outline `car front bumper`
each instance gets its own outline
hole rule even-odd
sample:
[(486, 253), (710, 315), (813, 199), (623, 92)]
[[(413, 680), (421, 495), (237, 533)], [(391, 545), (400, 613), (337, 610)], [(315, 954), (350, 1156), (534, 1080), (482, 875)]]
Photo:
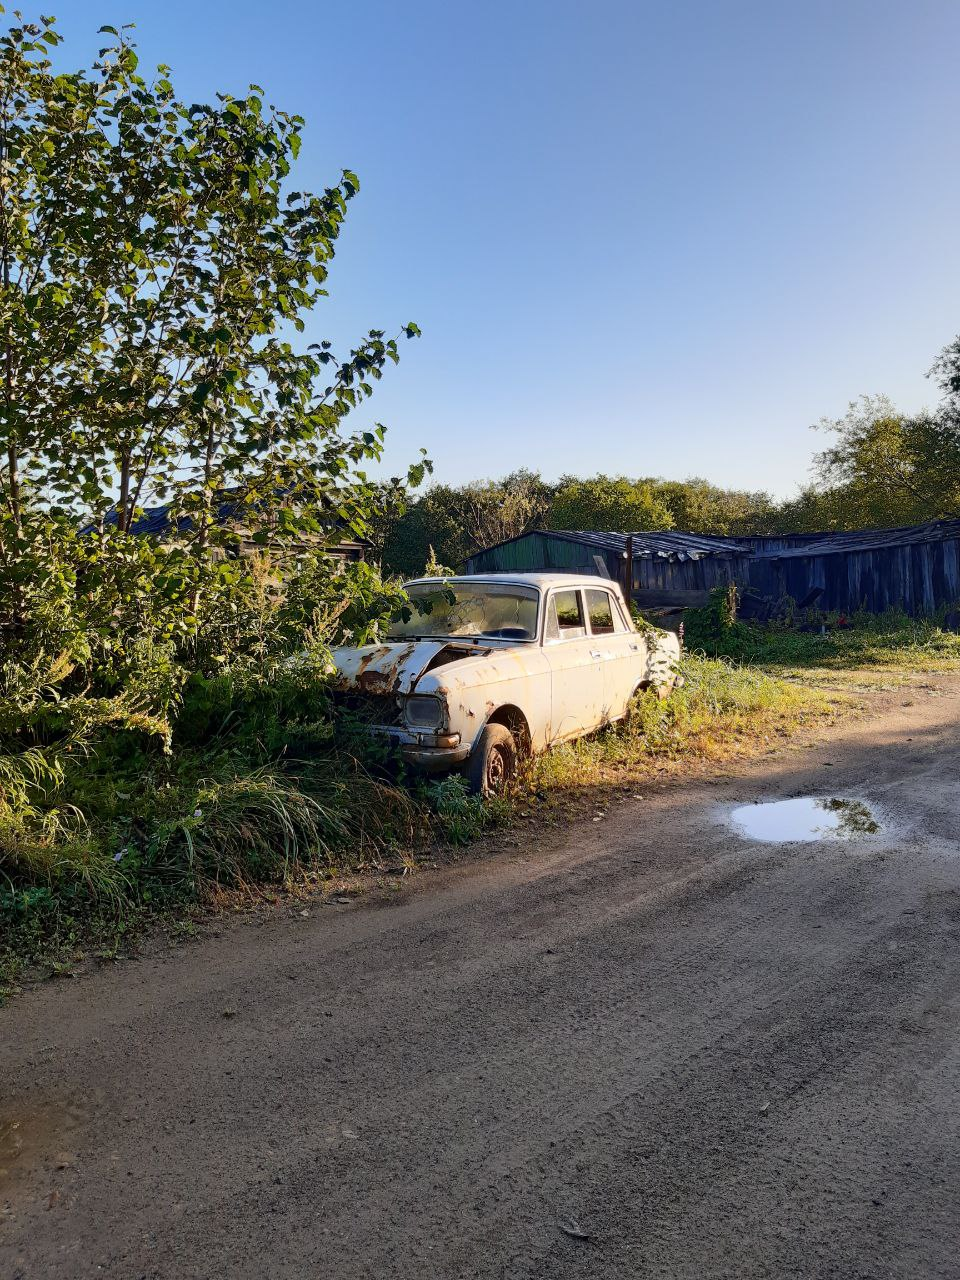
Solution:
[(442, 733), (412, 730), (402, 726), (375, 725), (370, 727), (370, 732), (388, 738), (399, 750), (404, 759), (414, 767), (428, 773), (447, 772), (464, 763), (470, 755), (470, 745), (462, 743), (459, 734)]

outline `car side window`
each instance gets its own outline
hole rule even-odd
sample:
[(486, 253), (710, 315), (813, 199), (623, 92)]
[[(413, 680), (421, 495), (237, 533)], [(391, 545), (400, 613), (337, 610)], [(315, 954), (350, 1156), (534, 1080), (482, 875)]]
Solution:
[(591, 634), (596, 635), (608, 635), (622, 629), (622, 625), (618, 627), (619, 617), (609, 593), (605, 590), (589, 590), (585, 591)]
[(579, 590), (557, 591), (550, 598), (545, 635), (547, 642), (582, 637), (586, 635), (586, 630)]

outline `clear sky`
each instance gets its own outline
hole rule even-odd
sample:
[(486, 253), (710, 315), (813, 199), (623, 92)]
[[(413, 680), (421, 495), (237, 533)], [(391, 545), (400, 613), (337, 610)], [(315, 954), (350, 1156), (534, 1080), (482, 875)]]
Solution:
[(960, 105), (960, 5), (954, 0), (511, 0), (59, 0), (43, 0), (68, 40), (63, 61), (89, 62), (101, 23), (135, 22), (142, 64), (169, 62), (180, 94), (197, 101), (260, 82), (272, 101), (307, 118), (296, 186), (322, 187), (351, 167), (361, 179), (331, 277), (331, 298), (316, 312), (309, 337), (346, 342), (375, 326), (392, 331), (411, 318), (424, 330), (380, 386), (367, 415), (387, 424), (391, 471), (426, 445), (440, 479), (456, 482), (529, 466), (552, 478), (564, 472), (690, 475), (789, 495), (804, 478), (818, 440), (808, 425), (862, 393), (885, 392), (907, 410), (935, 400), (924, 374), (938, 350), (960, 330), (960, 171), (956, 142)]

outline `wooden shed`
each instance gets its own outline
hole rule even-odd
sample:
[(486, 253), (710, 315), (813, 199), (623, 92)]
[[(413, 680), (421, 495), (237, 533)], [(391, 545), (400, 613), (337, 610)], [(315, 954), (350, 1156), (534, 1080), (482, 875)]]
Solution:
[(819, 590), (818, 607), (830, 611), (879, 613), (896, 608), (912, 615), (928, 615), (960, 603), (960, 519), (917, 526), (800, 536), (789, 545), (770, 545), (771, 539), (746, 539), (755, 543), (746, 582), (764, 596), (802, 598), (812, 591)]
[(725, 538), (671, 531), (642, 532), (533, 531), (476, 553), (467, 562), (468, 573), (537, 571), (542, 570), (598, 573), (630, 587), (640, 607), (704, 605), (711, 589), (732, 582), (775, 600), (788, 596), (799, 602), (815, 594), (818, 608), (852, 613), (861, 610), (877, 613), (896, 608), (913, 615), (929, 614), (960, 604), (960, 519), (907, 527), (846, 532)]
[(633, 596), (641, 606), (693, 607), (705, 604), (712, 589), (743, 578), (751, 552), (732, 539), (670, 531), (639, 532), (533, 531), (476, 553), (467, 562), (467, 573), (550, 571), (599, 574), (619, 582), (625, 589), (629, 577)]

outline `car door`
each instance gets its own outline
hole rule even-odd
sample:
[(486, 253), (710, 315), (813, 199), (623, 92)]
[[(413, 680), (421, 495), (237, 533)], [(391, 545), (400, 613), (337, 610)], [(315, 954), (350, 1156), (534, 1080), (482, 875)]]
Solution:
[(551, 671), (551, 722), (548, 740), (558, 741), (588, 732), (604, 722), (603, 664), (592, 655), (593, 641), (588, 632), (582, 590), (578, 587), (553, 589), (548, 599), (543, 646)]
[(591, 641), (591, 655), (602, 667), (604, 707), (607, 720), (616, 720), (624, 715), (633, 692), (643, 678), (645, 665), (645, 648), (643, 638), (628, 625), (620, 602), (606, 587), (585, 588), (584, 594)]

